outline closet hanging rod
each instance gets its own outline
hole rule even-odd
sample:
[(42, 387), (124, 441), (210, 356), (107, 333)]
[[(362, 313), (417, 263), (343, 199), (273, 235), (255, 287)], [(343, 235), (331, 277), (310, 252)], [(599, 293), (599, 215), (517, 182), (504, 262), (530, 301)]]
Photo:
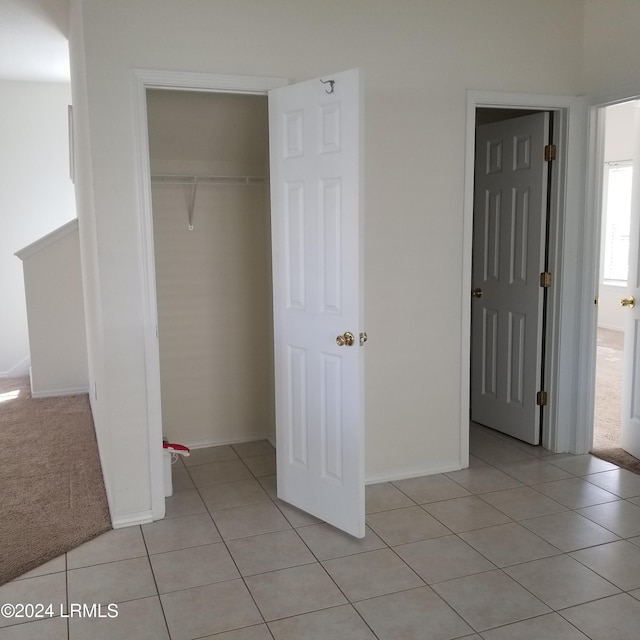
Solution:
[(265, 176), (237, 176), (187, 175), (152, 175), (151, 178), (152, 183), (175, 184), (202, 184), (255, 185), (267, 183), (269, 178)]

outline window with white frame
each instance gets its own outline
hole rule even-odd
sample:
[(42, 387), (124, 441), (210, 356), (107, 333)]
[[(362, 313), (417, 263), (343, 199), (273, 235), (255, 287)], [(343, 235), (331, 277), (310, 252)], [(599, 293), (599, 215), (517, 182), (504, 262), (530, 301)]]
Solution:
[(632, 183), (632, 162), (610, 162), (605, 164), (603, 191), (604, 250), (603, 271), (603, 284), (610, 285), (626, 286), (628, 273), (630, 222)]

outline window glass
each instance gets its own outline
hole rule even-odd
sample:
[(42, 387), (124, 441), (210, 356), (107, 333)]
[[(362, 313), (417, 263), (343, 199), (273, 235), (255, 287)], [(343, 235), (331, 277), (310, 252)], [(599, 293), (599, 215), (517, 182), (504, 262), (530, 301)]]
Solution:
[(632, 173), (632, 163), (624, 163), (609, 163), (605, 164), (604, 200), (605, 239), (603, 273), (603, 283), (617, 285), (626, 286), (628, 273)]

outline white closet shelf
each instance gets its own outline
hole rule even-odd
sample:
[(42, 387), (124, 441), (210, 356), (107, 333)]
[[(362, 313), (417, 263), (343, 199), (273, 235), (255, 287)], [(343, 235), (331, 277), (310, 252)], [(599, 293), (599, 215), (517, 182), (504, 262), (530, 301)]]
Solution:
[(158, 174), (150, 176), (152, 183), (177, 184), (209, 184), (232, 185), (257, 185), (266, 183), (270, 179), (266, 176), (224, 176), (202, 175), (179, 175)]
[(258, 185), (267, 183), (269, 178), (265, 176), (223, 176), (201, 175), (185, 175), (151, 174), (151, 182), (158, 184), (183, 184), (192, 186), (191, 197), (188, 208), (188, 229), (192, 232), (194, 228), (193, 221), (197, 189), (199, 185), (203, 184), (226, 185)]

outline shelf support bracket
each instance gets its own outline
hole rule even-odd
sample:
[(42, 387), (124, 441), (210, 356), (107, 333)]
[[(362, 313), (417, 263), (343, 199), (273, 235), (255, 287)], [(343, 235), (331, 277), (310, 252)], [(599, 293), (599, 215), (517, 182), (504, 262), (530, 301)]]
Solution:
[(192, 189), (191, 198), (188, 211), (188, 227), (190, 231), (193, 231), (194, 227), (193, 223), (193, 219), (196, 197), (198, 182), (197, 177), (194, 177)]

